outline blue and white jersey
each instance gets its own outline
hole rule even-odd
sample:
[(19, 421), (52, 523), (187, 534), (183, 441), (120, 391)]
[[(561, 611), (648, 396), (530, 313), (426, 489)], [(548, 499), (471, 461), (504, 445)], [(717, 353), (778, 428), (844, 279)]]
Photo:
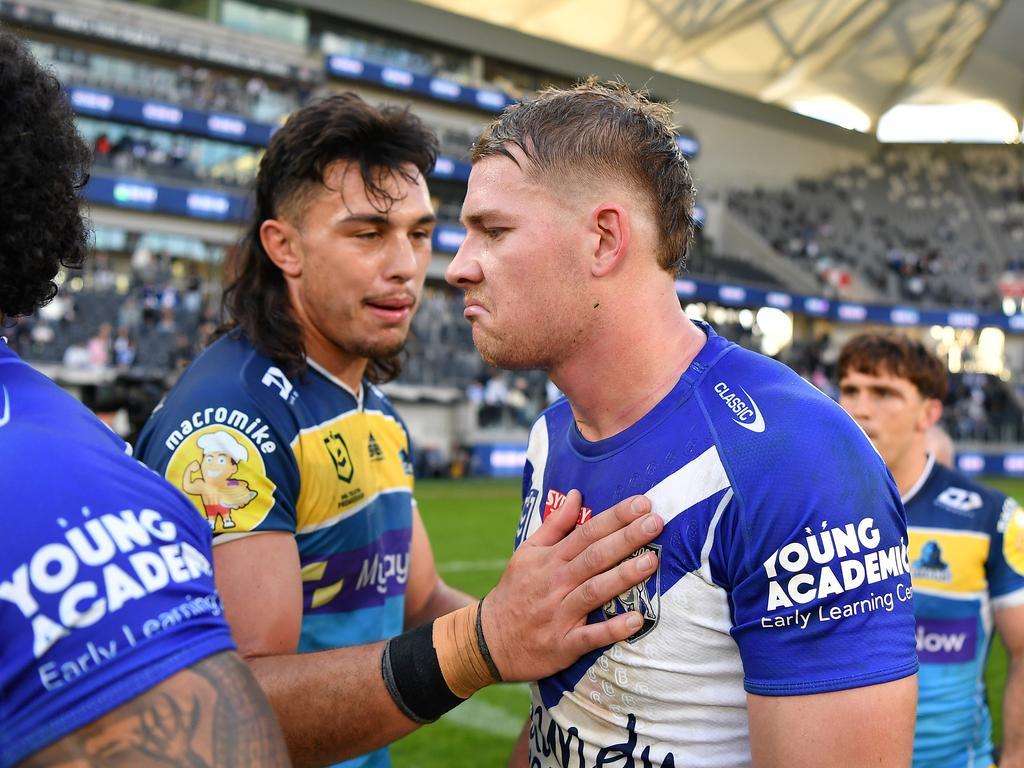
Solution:
[(992, 638), (993, 612), (1024, 604), (1024, 512), (1017, 502), (929, 459), (921, 478), (904, 498), (909, 528), (911, 572), (914, 588), (914, 606), (917, 623), (917, 649), (921, 664), (913, 765), (917, 768), (988, 768), (992, 763), (991, 721), (987, 705), (984, 672)]
[(186, 498), (126, 453), (126, 444), (81, 404), (19, 358), (0, 341), (0, 524), (4, 537), (0, 552), (0, 768), (10, 766), (113, 710), (180, 671), (213, 654), (234, 648), (212, 577), (210, 532)]
[(750, 765), (746, 693), (775, 696), (819, 693), (889, 682), (917, 671), (905, 519), (899, 495), (883, 462), (860, 429), (838, 406), (781, 364), (732, 344), (702, 325), (709, 339), (672, 391), (643, 418), (614, 437), (591, 443), (580, 435), (567, 400), (560, 401), (543, 413), (532, 429), (524, 478), (524, 507), (516, 546), (576, 487), (584, 494), (584, 518), (634, 494), (646, 494), (667, 525), (650, 547), (660, 554), (659, 569), (640, 587), (631, 589), (589, 617), (591, 622), (631, 609), (642, 611), (646, 623), (631, 639), (585, 656), (571, 667), (534, 685), (530, 744), (531, 766), (585, 768), (614, 764), (694, 768)]

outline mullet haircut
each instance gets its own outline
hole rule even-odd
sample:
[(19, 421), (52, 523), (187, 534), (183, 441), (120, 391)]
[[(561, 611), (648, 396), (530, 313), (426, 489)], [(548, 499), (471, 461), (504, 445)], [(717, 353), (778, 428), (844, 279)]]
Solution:
[[(249, 224), (229, 268), (229, 283), (224, 292), (222, 311), (225, 316), (217, 335), (231, 332), (245, 335), (260, 353), (280, 363), (289, 376), (302, 375), (307, 367), (301, 329), (293, 316), (284, 277), (266, 253), (260, 239), (260, 227), (267, 219), (290, 218), (298, 226), (308, 195), (318, 187), (326, 189), (325, 172), (338, 160), (357, 164), (369, 201), (380, 213), (387, 213), (396, 200), (388, 191), (388, 181), (398, 175), (412, 183), (416, 178), (405, 167), (412, 164), (425, 178), (434, 167), (438, 150), (437, 138), (407, 107), (371, 106), (354, 93), (335, 94), (296, 111), (274, 135), (260, 163), (255, 185), (254, 207)], [(401, 371), (399, 356), (370, 359), (365, 376), (375, 383), (391, 380)]]
[(532, 99), (509, 106), (482, 134), (472, 149), (472, 162), (500, 154), (520, 164), (509, 148), (517, 147), (530, 162), (523, 170), (530, 179), (584, 178), (584, 183), (600, 184), (601, 177), (620, 176), (647, 199), (659, 231), (658, 265), (675, 276), (685, 268), (686, 252), (694, 231), (693, 213), (695, 190), (687, 163), (676, 143), (670, 106), (652, 102), (644, 92), (632, 91), (624, 82), (600, 82), (593, 76), (569, 89), (547, 88)]
[(923, 344), (898, 333), (881, 334), (860, 334), (848, 341), (841, 350), (838, 363), (838, 373), (840, 380), (849, 370), (870, 375), (887, 374), (910, 381), (923, 397), (944, 401), (948, 391), (948, 380), (945, 368), (939, 359), (925, 348)]

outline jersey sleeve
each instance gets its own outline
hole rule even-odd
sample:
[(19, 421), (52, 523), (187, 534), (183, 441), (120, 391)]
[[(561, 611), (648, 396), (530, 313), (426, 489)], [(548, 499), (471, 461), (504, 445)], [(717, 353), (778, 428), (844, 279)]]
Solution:
[[(43, 443), (28, 435), (0, 466), (0, 482), (6, 490), (1, 520), (19, 531), (0, 554), (0, 730), (0, 765), (11, 765), (127, 702), (163, 680), (213, 654), (234, 648), (213, 581), (210, 534), (183, 497), (100, 435), (88, 443), (69, 437), (67, 424)], [(54, 475), (52, 457), (57, 444), (64, 459)]]
[(996, 611), (1024, 604), (1024, 509), (1013, 499), (1008, 497), (1003, 500), (995, 531), (993, 531), (986, 568), (993, 608)]
[(883, 683), (913, 674), (917, 668), (905, 512), (885, 465), (861, 431), (834, 403), (813, 391), (794, 399), (790, 388), (773, 398), (772, 389), (751, 383), (746, 389), (760, 404), (763, 428), (758, 432), (743, 427), (736, 419), (719, 419), (716, 425), (725, 466), (730, 478), (732, 498), (725, 504), (709, 560), (712, 578), (728, 592), (733, 635), (742, 658), (745, 689), (750, 693), (775, 696), (819, 693)]
[(138, 458), (184, 493), (213, 533), (215, 544), (255, 533), (276, 531), (296, 532), (299, 485), (298, 462), (291, 446), (299, 431), (285, 403), (278, 404), (251, 396), (241, 385), (194, 383), (184, 377), (144, 427), (137, 452)]

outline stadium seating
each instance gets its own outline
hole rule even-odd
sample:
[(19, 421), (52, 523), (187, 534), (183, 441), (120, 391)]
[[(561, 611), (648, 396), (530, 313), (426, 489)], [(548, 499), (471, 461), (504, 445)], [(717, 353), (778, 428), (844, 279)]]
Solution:
[[(822, 179), (805, 179), (786, 189), (735, 190), (729, 197), (729, 207), (756, 228), (778, 252), (817, 272), (823, 288), (841, 294), (845, 279), (853, 278), (869, 285), (882, 301), (951, 306), (992, 312), (1002, 305), (994, 279), (1010, 263), (1006, 253), (1015, 243), (1018, 254), (1024, 237), (1024, 205), (1002, 214), (1006, 195), (1020, 195), (1019, 158), (1003, 147), (984, 152), (987, 163), (974, 162), (980, 151), (956, 147), (884, 146), (872, 163), (845, 169)], [(1014, 166), (1018, 172), (1016, 188), (1013, 183)]]

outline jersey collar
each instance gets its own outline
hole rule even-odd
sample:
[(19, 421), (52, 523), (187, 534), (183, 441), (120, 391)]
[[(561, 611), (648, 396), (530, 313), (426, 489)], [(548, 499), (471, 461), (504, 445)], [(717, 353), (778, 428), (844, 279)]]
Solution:
[(708, 336), (707, 340), (670, 392), (639, 420), (615, 435), (598, 441), (590, 441), (582, 436), (573, 418), (567, 432), (567, 438), (571, 447), (578, 455), (591, 459), (603, 458), (628, 446), (648, 433), (660, 424), (689, 398), (694, 388), (705, 372), (731, 343), (717, 334), (708, 324), (698, 321), (692, 322)]
[(928, 454), (926, 464), (920, 476), (914, 484), (902, 498), (904, 506), (912, 500), (920, 491), (929, 478), (935, 463), (935, 459), (932, 454)]
[(363, 410), (363, 400), (365, 389), (361, 381), (358, 391), (353, 391), (350, 387), (337, 377), (332, 374), (325, 368), (311, 358), (307, 356), (306, 361), (308, 365), (337, 386), (352, 396), (355, 401), (359, 411)]

